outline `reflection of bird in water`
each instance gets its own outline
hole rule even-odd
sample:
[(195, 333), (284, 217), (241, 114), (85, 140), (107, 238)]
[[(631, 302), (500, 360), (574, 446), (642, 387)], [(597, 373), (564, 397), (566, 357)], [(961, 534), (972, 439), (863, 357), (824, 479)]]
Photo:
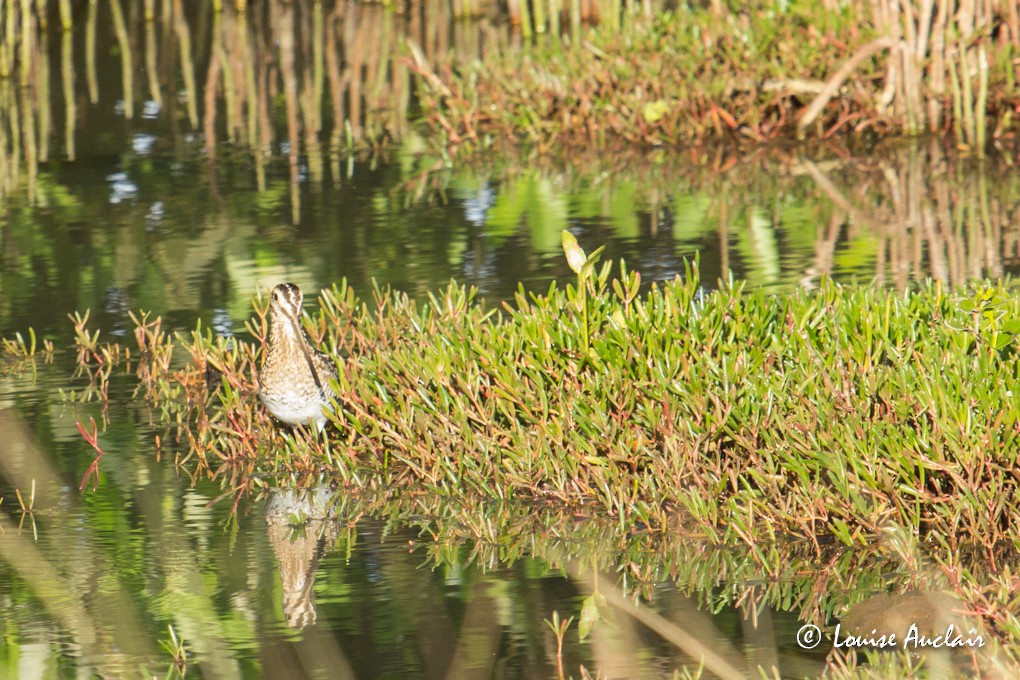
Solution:
[[(288, 626), (299, 629), (315, 623), (317, 616), (313, 588), (319, 561), (338, 535), (339, 527), (331, 509), (330, 492), (323, 487), (310, 490), (280, 490), (271, 495), (266, 507), (267, 533), (279, 565), (283, 595), (283, 608)], [(295, 518), (303, 518), (305, 523), (298, 527), (293, 526)]]
[(270, 329), (265, 358), (260, 373), (259, 393), (263, 403), (278, 420), (290, 425), (314, 423), (320, 431), (328, 420), (322, 408), (329, 406), (334, 394), (328, 381), (337, 377), (336, 365), (329, 356), (310, 345), (301, 324), (302, 292), (296, 285), (289, 283), (278, 284), (272, 291), (270, 306)]

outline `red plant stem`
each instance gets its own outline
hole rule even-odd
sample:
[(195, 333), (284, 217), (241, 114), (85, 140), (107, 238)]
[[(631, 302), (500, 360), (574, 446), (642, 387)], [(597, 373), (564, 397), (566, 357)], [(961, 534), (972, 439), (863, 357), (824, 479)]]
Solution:
[(80, 422), (76, 422), (76, 427), (82, 436), (98, 453), (88, 468), (79, 485), (79, 492), (83, 491), (91, 477), (95, 474), (95, 481), (93, 485), (93, 491), (95, 491), (98, 484), (99, 478), (98, 468), (100, 459), (106, 454), (98, 445), (97, 440), (97, 430), (94, 418), (90, 417), (91, 432), (87, 432)]

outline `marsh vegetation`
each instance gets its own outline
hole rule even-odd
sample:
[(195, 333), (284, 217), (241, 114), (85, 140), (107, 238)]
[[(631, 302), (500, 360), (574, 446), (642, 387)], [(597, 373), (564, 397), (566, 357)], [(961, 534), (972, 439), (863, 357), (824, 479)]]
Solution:
[[(1020, 187), (1014, 168), (1018, 19), (1013, 2), (663, 4), (612, 0), (370, 3), (17, 0), (0, 8), (0, 427), (7, 449), (0, 459), (0, 666), (10, 675), (301, 677), (323, 667), (361, 677), (383, 673), (533, 677), (750, 675), (1014, 675), (1018, 666), (1016, 485), (1018, 304), (1011, 276), (1020, 262)], [(284, 279), (300, 284), (309, 299), (305, 330), (341, 367), (327, 439), (277, 426), (253, 397), (266, 334), (266, 290)], [(950, 622), (982, 638), (981, 648), (920, 654), (833, 647), (833, 633), (868, 636), (868, 625), (899, 626), (906, 615), (935, 635)], [(797, 648), (797, 630), (813, 624), (829, 637), (814, 651)]]
[[(235, 507), (272, 489), (332, 484), (340, 496), (383, 493), (412, 498), (458, 498), (459, 522), (503, 546), (500, 527), (482, 519), (492, 502), (531, 508), (540, 517), (564, 507), (586, 516), (607, 518), (624, 536), (638, 530), (657, 538), (667, 534), (710, 546), (739, 546), (767, 579), (780, 578), (784, 545), (795, 545), (818, 561), (845, 549), (872, 557), (892, 549), (909, 568), (908, 588), (952, 592), (966, 611), (983, 613), (978, 629), (1004, 649), (971, 657), (975, 670), (1011, 665), (1018, 620), (997, 598), (1012, 588), (1012, 547), (1018, 543), (1015, 466), (1020, 419), (1012, 407), (1020, 313), (1012, 292), (999, 284), (953, 293), (938, 283), (907, 293), (824, 284), (816, 291), (780, 296), (733, 286), (705, 293), (694, 267), (681, 279), (642, 292), (639, 275), (586, 257), (567, 232), (563, 241), (578, 281), (540, 295), (520, 292), (512, 305), (488, 310), (455, 284), (420, 305), (398, 293), (379, 291), (365, 304), (344, 283), (322, 294), (319, 311), (305, 320), (310, 338), (343, 359), (329, 437), (276, 428), (253, 396), (267, 329), (267, 301), (258, 298), (248, 329), (253, 341), (217, 337), (202, 328), (176, 339), (164, 332), (158, 319), (136, 318), (134, 343), (104, 343), (78, 320), (78, 363), (90, 379), (86, 390), (70, 398), (107, 402), (109, 381), (116, 372), (137, 377), (136, 399), (143, 399), (158, 423), (157, 452), (197, 476), (220, 480), (223, 501)], [(831, 626), (830, 609), (809, 621)], [(962, 566), (963, 554), (986, 567)]]

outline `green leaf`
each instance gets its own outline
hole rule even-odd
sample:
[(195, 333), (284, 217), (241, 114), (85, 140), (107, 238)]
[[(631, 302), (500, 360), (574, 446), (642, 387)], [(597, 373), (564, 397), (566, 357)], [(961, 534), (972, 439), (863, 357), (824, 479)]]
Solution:
[(580, 640), (585, 640), (594, 624), (601, 619), (600, 605), (604, 605), (606, 599), (602, 595), (595, 593), (584, 600), (578, 625), (579, 635)]
[(646, 103), (643, 108), (642, 114), (646, 122), (651, 123), (657, 123), (669, 110), (669, 103), (664, 100), (659, 100)]
[(569, 231), (564, 229), (561, 233), (561, 239), (562, 247), (571, 270), (580, 275), (583, 267), (587, 264), (586, 260), (587, 258), (583, 250), (579, 245), (576, 239)]
[(585, 279), (589, 277), (592, 270), (605, 249), (605, 246), (601, 246), (587, 256), (580, 268), (580, 271), (575, 270), (575, 272), (579, 273), (582, 279)]
[(999, 333), (994, 336), (992, 343), (993, 349), (999, 350), (1004, 348), (1011, 343), (1013, 339), (1013, 335), (1006, 333)]

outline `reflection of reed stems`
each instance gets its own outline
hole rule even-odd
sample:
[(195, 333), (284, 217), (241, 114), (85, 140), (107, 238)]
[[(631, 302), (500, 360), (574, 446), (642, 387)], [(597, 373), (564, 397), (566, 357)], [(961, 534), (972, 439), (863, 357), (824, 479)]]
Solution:
[[(9, 173), (11, 165), (7, 152), (8, 147), (6, 130), (2, 120), (0, 120), (0, 200), (9, 192), (9, 188), (12, 184), (9, 178)], [(0, 110), (8, 110), (6, 103), (9, 88), (7, 79), (0, 79)]]
[[(376, 13), (378, 38), (380, 47), (378, 53), (375, 54), (370, 72), (374, 73), (371, 89), (368, 94), (368, 100), (377, 108), (378, 102), (383, 101), (387, 87), (389, 72), (389, 55), (392, 51), (393, 38), (392, 34), (393, 26), (388, 13)], [(382, 131), (374, 128), (372, 135), (379, 135)]]
[(535, 32), (541, 34), (547, 32), (547, 25), (545, 0), (535, 0), (532, 6)]
[(904, 30), (904, 39), (894, 51), (901, 59), (903, 73), (901, 92), (903, 96), (903, 105), (906, 116), (908, 134), (916, 134), (919, 128), (917, 100), (920, 92), (919, 84), (915, 76), (913, 55), (917, 39), (915, 28), (915, 19), (913, 15), (911, 1), (901, 3), (902, 23)]
[[(32, 22), (31, 0), (20, 0), (20, 30), (16, 32), (20, 39), (20, 50), (18, 70), (18, 80), (19, 86), (14, 97), (19, 115), (11, 116), (12, 136), (14, 140), (21, 140), (28, 180), (28, 198), (30, 206), (35, 203), (36, 180), (38, 159), (36, 139), (35, 111), (33, 107), (31, 85), (31, 68), (33, 61), (34, 29)], [(18, 155), (16, 150), (14, 162), (18, 162)], [(10, 33), (11, 24), (7, 26)], [(4, 110), (12, 110), (5, 107)]]
[(926, 124), (926, 111), (923, 99), (924, 66), (929, 49), (932, 21), (934, 13), (934, 0), (922, 0), (920, 12), (918, 19), (919, 24), (912, 48), (909, 52), (911, 63), (911, 79), (914, 84), (913, 97), (913, 105), (917, 119), (917, 132), (921, 132)]
[[(295, 24), (297, 42), (295, 46), (295, 72), (297, 61), (297, 54), (306, 57), (302, 61), (303, 69), (300, 73), (300, 79), (296, 71), (295, 78), (301, 84), (298, 89), (297, 100), (299, 116), (299, 126), (303, 133), (302, 142), (306, 145), (310, 146), (316, 143), (316, 136), (319, 125), (317, 111), (317, 105), (314, 99), (314, 81), (312, 59), (307, 58), (309, 54), (309, 26), (308, 17), (302, 13), (300, 25)], [(315, 39), (314, 33), (311, 38), (313, 43)]]
[(959, 76), (962, 92), (962, 108), (964, 137), (961, 141), (969, 146), (973, 146), (976, 135), (975, 128), (975, 119), (973, 107), (973, 91), (970, 76), (970, 61), (968, 57), (968, 48), (962, 44), (959, 53)]
[(190, 30), (185, 18), (181, 0), (173, 0), (173, 18), (174, 29), (177, 36), (181, 62), (181, 71), (185, 88), (187, 108), (190, 124), (195, 129), (198, 125), (197, 102), (197, 89), (195, 84), (194, 71), (192, 60), (192, 47)]
[(145, 42), (146, 70), (148, 79), (149, 93), (150, 99), (162, 110), (162, 103), (161, 90), (158, 78), (157, 46), (154, 21), (148, 17), (145, 22)]
[(269, 116), (269, 87), (268, 83), (270, 67), (268, 62), (270, 58), (263, 52), (259, 52), (257, 79), (257, 88), (254, 94), (258, 106), (259, 137), (258, 141), (259, 145), (256, 149), (256, 178), (259, 191), (265, 191), (266, 186), (265, 173), (265, 158), (268, 154), (273, 140), (273, 131)]
[(311, 79), (312, 85), (312, 117), (307, 121), (310, 125), (313, 119), (315, 124), (310, 126), (317, 135), (321, 130), (320, 113), (322, 109), (325, 76), (324, 71), (324, 24), (322, 3), (316, 2), (313, 7), (312, 14), (312, 75)]
[(162, 109), (162, 102), (161, 91), (158, 78), (158, 72), (157, 47), (155, 29), (155, 0), (145, 0), (144, 16), (145, 22), (145, 53), (149, 90), (149, 97)]
[[(22, 153), (20, 115), (9, 116), (10, 132), (9, 144), (11, 149), (9, 171), (8, 175), (9, 179), (8, 189), (13, 188), (19, 182), (20, 176)], [(0, 102), (0, 110), (9, 111), (16, 111), (19, 104), (16, 95), (16, 90), (12, 87), (8, 87), (8, 81), (0, 82), (1, 90), (5, 95)]]
[(277, 33), (279, 42), (280, 70), (284, 85), (284, 94), (288, 135), (288, 151), (291, 193), (292, 223), (297, 224), (300, 220), (300, 201), (298, 157), (300, 143), (298, 109), (298, 89), (295, 68), (294, 39), (295, 32), (294, 9), (290, 3), (275, 3), (277, 26)]
[(977, 189), (978, 195), (977, 199), (980, 216), (979, 222), (984, 226), (984, 242), (988, 246), (980, 250), (984, 260), (985, 271), (982, 275), (1000, 278), (1004, 275), (1001, 255), (996, 253), (992, 246), (1002, 244), (1002, 235), (997, 221), (993, 219), (989, 204), (988, 179), (988, 173), (981, 172), (977, 174)]
[(520, 23), (520, 4), (527, 0), (507, 0), (507, 13), (511, 27), (517, 27)]
[(688, 604), (686, 614), (678, 624), (648, 607), (638, 607), (631, 597), (625, 596), (620, 589), (602, 576), (597, 569), (588, 570), (575, 563), (569, 563), (566, 568), (574, 579), (584, 584), (584, 589), (601, 594), (608, 606), (623, 615), (631, 618), (651, 630), (691, 658), (700, 660), (701, 665), (713, 675), (726, 679), (744, 678), (746, 666), (730, 664), (729, 659), (740, 659), (738, 653), (708, 621), (707, 617), (699, 619), (699, 613), (693, 604)]
[(230, 71), (230, 83), (232, 84), (234, 105), (229, 117), (230, 139), (248, 144), (250, 139), (247, 121), (245, 113), (253, 108), (252, 92), (247, 89), (246, 69), (248, 65), (241, 54), (241, 42), (243, 37), (238, 32), (238, 14), (227, 11), (223, 13), (223, 35), (222, 39), (224, 67)]
[(38, 160), (36, 140), (35, 114), (28, 89), (20, 89), (17, 98), (20, 103), (20, 116), (22, 124), (24, 156), (28, 181), (28, 198), (30, 206), (35, 204), (37, 170), (38, 172)]
[[(20, 32), (19, 30), (21, 52), (19, 66), (19, 85), (23, 88), (28, 88), (31, 71), (34, 32), (31, 21), (32, 14), (31, 9), (31, 0), (21, 0)], [(13, 1), (8, 4), (13, 5)]]
[[(880, 201), (870, 207), (859, 207), (811, 162), (800, 165), (814, 181), (820, 192), (831, 200), (840, 224), (851, 223), (869, 231), (877, 240), (874, 275), (876, 282), (903, 290), (910, 282), (932, 277), (956, 287), (983, 277), (1002, 277), (1005, 263), (1016, 251), (1017, 230), (1012, 224), (1013, 207), (1006, 207), (993, 192), (995, 186), (986, 171), (973, 172), (973, 161), (961, 159), (933, 179), (933, 169), (947, 167), (947, 157), (940, 140), (934, 140), (927, 145), (902, 150), (881, 166), (884, 183)], [(834, 244), (831, 232), (829, 236), (820, 235), (816, 247), (827, 238), (832, 245), (823, 245), (831, 254)], [(821, 261), (815, 275), (828, 271)]]
[(260, 140), (257, 121), (257, 104), (258, 92), (256, 88), (254, 56), (250, 50), (248, 16), (245, 11), (239, 11), (236, 21), (239, 53), (238, 57), (243, 65), (244, 84), (245, 96), (247, 100), (247, 141), (256, 152), (256, 156), (261, 156), (260, 149)]
[[(47, 21), (43, 18), (39, 18), (39, 38), (35, 52), (39, 70), (35, 95), (38, 108), (39, 122), (39, 133), (38, 137), (39, 151), (39, 161), (44, 163), (49, 160), (49, 143), (52, 124), (50, 62), (48, 43), (49, 45)], [(44, 16), (45, 8), (45, 0), (40, 8), (40, 17)]]
[(85, 46), (86, 58), (86, 77), (90, 103), (97, 104), (99, 97), (98, 81), (96, 73), (96, 34), (97, 12), (97, 0), (89, 0), (86, 28)]
[(333, 119), (332, 120), (331, 147), (335, 148), (340, 145), (344, 119), (344, 109), (342, 83), (336, 37), (336, 32), (340, 20), (341, 4), (334, 8), (325, 35), (326, 44), (325, 49), (326, 73), (329, 80)]
[(362, 131), (362, 103), (361, 99), (362, 71), (362, 57), (366, 50), (367, 34), (365, 30), (355, 30), (354, 23), (365, 14), (368, 8), (360, 8), (356, 16), (348, 18), (345, 27), (348, 31), (343, 44), (349, 46), (345, 53), (347, 67), (344, 73), (344, 80), (347, 85), (349, 116), (344, 126), (350, 126), (350, 135), (357, 139), (361, 139)]
[[(223, 26), (223, 11), (213, 11), (212, 42), (214, 54), (214, 59), (220, 67), (217, 74), (223, 77), (223, 94), (225, 105), (225, 116), (227, 136), (232, 143), (237, 141), (238, 100), (231, 65), (231, 61), (228, 57), (224, 46), (225, 34)], [(210, 90), (207, 84), (206, 93), (206, 106), (215, 106), (216, 89)]]
[(947, 69), (949, 76), (952, 95), (953, 119), (953, 124), (954, 134), (958, 143), (963, 143), (965, 138), (963, 123), (963, 104), (961, 86), (957, 71), (956, 56), (957, 54), (955, 46), (950, 46), (946, 52)]
[(119, 45), (122, 69), (122, 79), (124, 110), (124, 115), (127, 120), (133, 119), (134, 104), (133, 77), (133, 63), (132, 52), (120, 0), (109, 0), (115, 32)]
[(985, 45), (983, 41), (978, 44), (977, 53), (979, 85), (977, 100), (975, 104), (976, 118), (975, 124), (976, 130), (976, 149), (978, 154), (983, 156), (986, 143), (986, 125), (988, 86), (988, 72), (989, 68)]
[(945, 37), (948, 20), (948, 2), (939, 2), (934, 26), (931, 32), (931, 57), (928, 69), (928, 76), (927, 80), (929, 93), (928, 102), (928, 122), (929, 130), (933, 132), (939, 130), (941, 121), (942, 105), (942, 99), (946, 91), (946, 76), (947, 66), (945, 56)]
[(4, 18), (4, 25), (5, 29), (3, 38), (0, 42), (0, 79), (6, 80), (10, 75), (13, 62), (13, 51), (15, 43), (14, 16), (14, 2), (7, 2), (4, 7), (6, 11)]
[[(210, 160), (214, 160), (216, 156), (216, 150), (218, 146), (215, 141), (216, 137), (215, 122), (217, 112), (216, 101), (216, 93), (219, 83), (219, 77), (222, 70), (219, 52), (214, 50), (209, 62), (204, 89), (204, 116), (203, 123), (204, 135), (208, 141), (206, 147)], [(215, 26), (218, 21), (219, 14), (214, 21), (214, 31), (219, 27)]]
[[(962, 125), (963, 137), (960, 141), (968, 146), (978, 155), (983, 155), (987, 137), (988, 60), (985, 45), (988, 38), (992, 17), (983, 15), (991, 9), (985, 2), (976, 3), (972, 0), (963, 0), (954, 16), (956, 27), (955, 35), (957, 66), (963, 120)], [(975, 92), (973, 78), (977, 76), (977, 92)]]
[(609, 31), (615, 33), (621, 29), (621, 22), (620, 18), (622, 9), (620, 0), (603, 0), (599, 13), (599, 19), (600, 25), (604, 24)]
[(75, 160), (76, 98), (74, 92), (75, 73), (74, 64), (73, 20), (71, 11), (70, 0), (61, 0), (59, 5), (62, 30), (61, 57), (61, 73), (65, 111), (65, 152), (69, 160)]
[(522, 35), (525, 39), (530, 39), (532, 36), (532, 25), (530, 12), (529, 8), (530, 4), (529, 0), (520, 0), (519, 3), (520, 23), (520, 27)]

